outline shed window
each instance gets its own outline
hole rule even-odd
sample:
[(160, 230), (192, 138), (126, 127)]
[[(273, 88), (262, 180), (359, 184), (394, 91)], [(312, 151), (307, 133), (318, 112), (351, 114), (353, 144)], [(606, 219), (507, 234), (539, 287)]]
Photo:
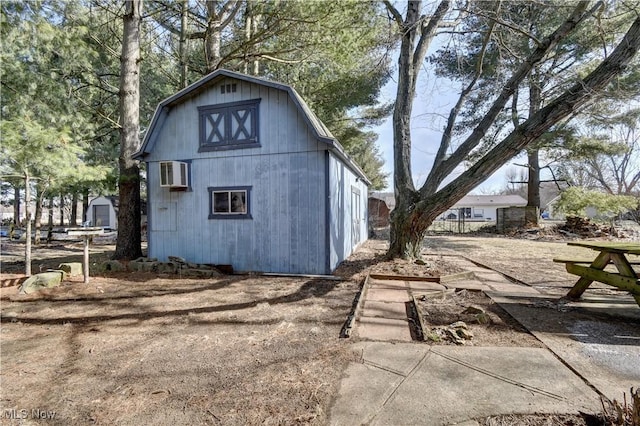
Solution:
[(260, 147), (258, 135), (258, 116), (260, 99), (251, 100), (199, 107), (199, 131), (200, 145), (199, 152), (207, 151), (248, 148)]
[(251, 187), (246, 186), (240, 187), (209, 187), (209, 219), (245, 218), (251, 218), (250, 211), (250, 195)]

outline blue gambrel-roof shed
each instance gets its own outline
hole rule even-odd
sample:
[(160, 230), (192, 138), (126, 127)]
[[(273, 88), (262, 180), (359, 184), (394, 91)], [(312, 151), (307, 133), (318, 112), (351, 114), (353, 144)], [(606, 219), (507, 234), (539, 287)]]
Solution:
[(369, 181), (361, 170), (346, 154), (338, 142), (292, 87), (255, 77), (219, 69), (160, 103), (136, 157), (147, 163), (149, 256), (164, 260), (171, 256), (179, 256), (196, 263), (229, 264), (239, 271), (316, 274), (330, 273), (367, 238), (367, 202)]

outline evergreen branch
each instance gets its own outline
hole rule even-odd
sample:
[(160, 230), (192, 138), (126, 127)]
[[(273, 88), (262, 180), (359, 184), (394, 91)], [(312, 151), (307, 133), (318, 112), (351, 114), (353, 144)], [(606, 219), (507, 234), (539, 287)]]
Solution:
[(472, 132), (453, 154), (432, 169), (425, 183), (421, 189), (421, 193), (426, 194), (434, 193), (445, 177), (449, 175), (468, 155), (481, 141), (485, 134), (493, 124), (508, 100), (518, 88), (523, 80), (528, 76), (535, 65), (541, 62), (554, 47), (572, 32), (583, 20), (588, 1), (580, 1), (576, 6), (570, 16), (530, 54), (526, 61), (522, 63), (507, 82), (501, 92), (495, 100), (489, 110)]
[(539, 46), (542, 44), (542, 41), (537, 38), (532, 34), (521, 28), (513, 24), (507, 22), (498, 18), (497, 13), (495, 16), (491, 16), (482, 12), (480, 9), (474, 10), (474, 11), (463, 9), (467, 13), (473, 14), (491, 21), (514, 31), (532, 40)]
[[(464, 102), (471, 93), (482, 73), (484, 60), (487, 48), (492, 37), (496, 22), (492, 20), (486, 33), (479, 54), (476, 64), (474, 76), (467, 86), (460, 95), (456, 104), (452, 109), (448, 118), (446, 127), (442, 135), (441, 142), (433, 164), (433, 168), (437, 167), (443, 162), (451, 144), (454, 126), (460, 110)], [(496, 8), (496, 14), (500, 7), (500, 2), (498, 2)]]
[(281, 59), (265, 54), (252, 54), (254, 55), (249, 55), (249, 57), (253, 57), (253, 56), (266, 59), (269, 60), (280, 63), (289, 64), (296, 64), (303, 63), (305, 59), (299, 60), (289, 60)]
[(401, 15), (398, 11), (391, 3), (389, 0), (383, 0), (383, 2), (386, 7), (388, 11), (392, 16), (399, 28), (400, 28), (404, 25), (402, 16)]
[(419, 211), (427, 211), (428, 206), (449, 202), (460, 199), (478, 184), (501, 167), (505, 160), (512, 158), (547, 131), (555, 124), (565, 119), (579, 107), (586, 104), (592, 99), (594, 93), (605, 89), (608, 84), (622, 72), (628, 69), (633, 58), (640, 49), (640, 18), (638, 16), (611, 55), (607, 58), (583, 80), (574, 85), (553, 101), (527, 119), (517, 131), (513, 131), (489, 152), (454, 180), (431, 196), (422, 198), (415, 208)]

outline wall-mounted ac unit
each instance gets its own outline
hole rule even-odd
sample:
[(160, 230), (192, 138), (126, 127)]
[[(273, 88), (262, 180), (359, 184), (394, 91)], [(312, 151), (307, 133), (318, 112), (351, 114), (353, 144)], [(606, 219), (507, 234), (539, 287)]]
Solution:
[(188, 166), (186, 162), (172, 161), (160, 162), (160, 187), (179, 188), (188, 188)]

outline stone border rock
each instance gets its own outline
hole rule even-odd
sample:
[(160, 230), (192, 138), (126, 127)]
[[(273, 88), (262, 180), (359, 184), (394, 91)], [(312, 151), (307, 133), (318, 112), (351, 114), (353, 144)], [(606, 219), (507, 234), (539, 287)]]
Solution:
[(182, 258), (173, 256), (169, 256), (169, 262), (160, 262), (155, 258), (151, 258), (141, 257), (132, 261), (124, 262), (113, 260), (106, 261), (100, 265), (100, 272), (104, 273), (113, 272), (124, 272), (128, 271), (135, 272), (146, 272), (162, 274), (177, 275), (186, 277), (203, 278), (210, 278), (224, 275), (213, 265), (192, 263)]

